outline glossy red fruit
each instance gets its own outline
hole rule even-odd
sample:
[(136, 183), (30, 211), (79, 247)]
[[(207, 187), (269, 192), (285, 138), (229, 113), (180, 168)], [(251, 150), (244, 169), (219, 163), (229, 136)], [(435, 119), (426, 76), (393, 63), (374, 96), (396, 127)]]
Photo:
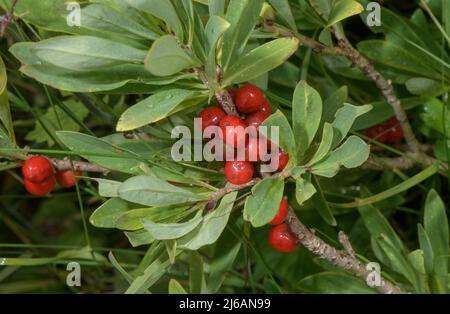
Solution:
[(226, 114), (221, 108), (217, 107), (209, 107), (207, 108), (206, 108), (200, 112), (199, 117), (200, 118), (202, 119), (201, 124), (201, 128), (202, 132), (208, 127), (213, 125), (218, 126), (220, 122), (226, 115)]
[(296, 236), (289, 228), (287, 224), (281, 224), (272, 228), (269, 233), (269, 244), (276, 250), (283, 253), (288, 253), (294, 251), (298, 245), (298, 240)]
[(248, 143), (245, 148), (245, 160), (248, 161), (252, 162), (267, 161), (267, 159), (269, 159), (270, 144), (266, 138), (259, 136), (256, 137), (251, 137), (249, 138)]
[(75, 173), (75, 177), (74, 176), (72, 170), (65, 170), (57, 172), (56, 177), (58, 183), (61, 187), (66, 188), (70, 188), (76, 185), (74, 183), (79, 181), (79, 178), (76, 178), (77, 177), (82, 175), (82, 171), (76, 171)]
[(256, 128), (258, 128), (270, 115), (270, 114), (260, 110), (251, 114), (246, 118), (245, 122), (246, 122), (248, 126), (253, 126)]
[(262, 104), (262, 106), (260, 110), (261, 111), (268, 114), (269, 115), (271, 115), (273, 112), (271, 107), (269, 103), (265, 98)]
[(404, 137), (402, 129), (398, 120), (394, 117), (391, 118), (391, 119), (387, 121), (385, 125), (388, 130), (388, 135), (386, 141), (386, 142), (390, 144), (394, 144), (398, 143), (402, 141)]
[(53, 168), (51, 162), (47, 158), (40, 156), (33, 156), (35, 157), (28, 158), (25, 162), (22, 167), (22, 173), (25, 179), (33, 183), (37, 184), (42, 182), (54, 174)]
[(263, 94), (260, 89), (256, 86), (251, 84), (247, 84), (242, 86), (236, 93), (235, 100), (236, 105), (239, 112), (247, 114), (260, 110), (262, 106), (265, 99)]
[(227, 161), (225, 165), (225, 174), (227, 179), (231, 184), (238, 185), (242, 185), (248, 183), (253, 177), (254, 171), (254, 167), (252, 163), (245, 161)]
[(31, 194), (38, 196), (42, 196), (47, 194), (51, 192), (56, 182), (56, 180), (55, 175), (52, 174), (51, 176), (44, 180), (40, 183), (35, 183), (25, 178), (24, 182), (26, 190)]
[(268, 223), (271, 225), (278, 225), (282, 223), (283, 223), (288, 211), (288, 203), (286, 199), (286, 198), (283, 197), (280, 203), (278, 211), (274, 218)]
[[(276, 151), (271, 153), (272, 154), (278, 153), (278, 166), (276, 169), (276, 171), (282, 171), (287, 165), (289, 161), (289, 154), (283, 151), (279, 148), (277, 148)], [(271, 162), (272, 162), (272, 160), (268, 161)]]
[(238, 146), (245, 145), (246, 131), (247, 126), (243, 120), (235, 116), (230, 115), (225, 117), (220, 121), (219, 125), (221, 129), (221, 137), (224, 142), (225, 143), (232, 146), (233, 148), (237, 148)]
[(383, 127), (384, 126), (380, 124), (378, 125), (373, 126), (366, 130), (365, 134), (370, 138), (371, 138), (382, 143), (386, 143), (388, 137), (388, 133), (390, 133)]

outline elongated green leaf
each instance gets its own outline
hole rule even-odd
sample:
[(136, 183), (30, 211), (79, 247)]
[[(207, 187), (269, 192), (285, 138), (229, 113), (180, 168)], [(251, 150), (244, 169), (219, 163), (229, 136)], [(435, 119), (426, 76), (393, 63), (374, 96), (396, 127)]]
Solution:
[[(195, 91), (179, 89), (170, 89), (152, 95), (126, 110), (119, 119), (116, 129), (119, 131), (126, 131), (133, 130), (138, 128), (161, 120), (181, 109), (183, 109), (187, 106), (197, 104), (197, 101), (201, 101), (201, 94)], [(196, 100), (190, 102), (188, 100)]]
[(147, 230), (152, 237), (158, 240), (166, 240), (177, 239), (187, 234), (197, 227), (201, 223), (202, 219), (202, 214), (199, 210), (194, 217), (188, 221), (181, 223), (166, 224), (160, 223), (155, 223), (147, 219), (143, 219), (144, 230)]
[(237, 61), (228, 69), (225, 72), (222, 84), (226, 86), (231, 84), (245, 82), (256, 78), (280, 65), (290, 57), (297, 49), (299, 42), (296, 38), (281, 38), (269, 42), (251, 51), (245, 55), (237, 59)]
[(120, 187), (118, 192), (120, 197), (125, 200), (139, 204), (149, 206), (160, 206), (200, 201), (208, 199), (208, 195), (197, 195), (185, 189), (177, 187), (155, 177), (145, 176), (136, 176), (125, 181)]
[(312, 167), (312, 172), (317, 175), (327, 177), (332, 177), (336, 175), (340, 168), (342, 166), (346, 168), (355, 168), (363, 164), (367, 159), (369, 157), (370, 151), (369, 145), (362, 140), (358, 137), (354, 136), (350, 136), (347, 141), (334, 151), (326, 159)]
[(344, 140), (356, 119), (360, 116), (370, 111), (373, 108), (370, 105), (356, 106), (348, 104), (344, 104), (344, 106), (336, 112), (335, 121), (334, 119), (333, 126), (334, 130), (333, 147), (335, 147), (341, 143)]
[[(293, 132), (291, 127), (286, 117), (282, 112), (278, 110), (278, 111), (265, 120), (262, 125), (268, 128), (259, 128), (260, 133), (264, 136), (269, 139), (277, 145), (279, 145), (282, 149), (290, 154), (290, 159), (294, 159), (295, 145), (295, 140)], [(278, 127), (279, 138), (277, 139), (272, 131), (272, 127)]]
[(78, 71), (91, 70), (94, 68), (102, 68), (117, 65), (123, 63), (133, 63), (140, 64), (144, 62), (145, 56), (145, 51), (141, 50), (113, 41), (96, 37), (88, 36), (60, 36), (44, 40), (33, 45), (31, 49), (39, 58), (49, 63), (62, 68)]
[(186, 51), (181, 48), (174, 36), (166, 35), (155, 41), (145, 58), (145, 69), (156, 76), (169, 76), (177, 73), (185, 69), (195, 67), (200, 65), (197, 61), (190, 56)]
[(329, 152), (332, 147), (333, 135), (333, 128), (331, 124), (325, 122), (324, 126), (321, 143), (320, 143), (319, 147), (314, 155), (308, 163), (307, 165), (313, 165), (325, 158), (326, 156)]
[(301, 81), (297, 86), (294, 92), (293, 101), (293, 109), (292, 114), (294, 135), (297, 142), (297, 157), (303, 155), (313, 140), (321, 122), (322, 112), (322, 100), (318, 92), (307, 84), (306, 81)]
[(299, 204), (299, 205), (303, 205), (303, 203), (310, 199), (316, 192), (316, 189), (312, 183), (306, 180), (301, 177), (300, 177), (296, 179), (296, 199)]
[(178, 281), (172, 278), (173, 279), (170, 279), (168, 287), (168, 293), (171, 294), (187, 294), (187, 292)]
[(296, 31), (297, 31), (297, 26), (288, 0), (269, 0), (269, 2), (278, 13), (283, 20), (284, 20), (291, 30)]
[(147, 232), (145, 229), (129, 232), (125, 232), (125, 234), (128, 239), (128, 240), (133, 247), (136, 247), (149, 244), (154, 243), (155, 239), (151, 236), (149, 232)]
[(15, 136), (12, 119), (9, 102), (8, 97), (7, 88), (6, 90), (7, 84), (7, 76), (6, 67), (2, 58), (0, 56), (0, 121), (4, 126), (8, 133), (9, 139), (13, 144), (15, 141)]
[(151, 264), (146, 268), (143, 274), (135, 278), (133, 282), (125, 292), (125, 294), (132, 294), (145, 293), (151, 287), (166, 273), (167, 269), (170, 265), (170, 261), (166, 260), (164, 261), (157, 259)]
[(240, 56), (243, 52), (249, 38), (257, 22), (264, 0), (231, 0), (228, 6), (225, 18), (230, 24), (230, 28), (227, 31), (224, 36), (222, 52), (222, 66), (225, 70), (227, 72), (228, 67), (233, 63), (240, 59)]
[(414, 186), (427, 179), (438, 172), (439, 168), (437, 164), (430, 166), (414, 176), (394, 187), (375, 195), (371, 196), (367, 198), (358, 200), (350, 203), (340, 204), (333, 203), (332, 206), (338, 208), (351, 208), (371, 204), (381, 201), (405, 191)]
[(237, 191), (224, 196), (218, 207), (211, 212), (205, 215), (202, 222), (198, 226), (197, 228), (183, 238), (178, 240), (180, 248), (191, 250), (197, 250), (204, 246), (215, 243), (222, 233), (226, 226), (230, 215), (233, 208), (234, 202), (237, 196)]
[(95, 180), (98, 184), (98, 192), (100, 196), (107, 197), (118, 197), (118, 189), (122, 183), (123, 182), (111, 180), (99, 178), (94, 178), (91, 180)]
[(217, 46), (219, 40), (226, 30), (230, 27), (230, 23), (224, 19), (218, 16), (211, 16), (206, 26), (205, 30), (206, 36), (208, 40), (209, 45), (209, 49), (208, 58), (206, 66), (206, 72), (210, 79), (214, 81), (216, 80), (216, 68), (217, 62), (216, 64)]
[(225, 7), (225, 0), (209, 0), (208, 3), (209, 8), (209, 12), (210, 16), (222, 16), (224, 15)]
[(375, 289), (371, 289), (364, 281), (343, 273), (333, 272), (324, 272), (306, 277), (298, 283), (299, 287), (307, 293), (336, 294), (373, 294), (377, 293)]
[(428, 235), (434, 254), (434, 266), (435, 280), (437, 284), (439, 292), (445, 293), (447, 289), (447, 280), (449, 252), (449, 229), (445, 206), (438, 194), (435, 190), (431, 190), (428, 194), (425, 204), (424, 219), (424, 227), (427, 235)]
[(127, 273), (125, 269), (121, 266), (118, 260), (117, 260), (112, 252), (109, 252), (108, 257), (108, 258), (110, 262), (116, 269), (127, 281), (130, 285), (133, 281), (133, 277)]
[(330, 13), (327, 24), (327, 27), (331, 26), (342, 20), (343, 20), (349, 17), (360, 13), (364, 10), (363, 6), (356, 1), (352, 0), (336, 0)]
[(180, 20), (174, 7), (170, 1), (150, 0), (126, 0), (126, 3), (132, 7), (139, 10), (150, 14), (164, 21), (167, 25), (179, 38), (183, 39), (183, 28)]
[(344, 104), (348, 97), (348, 90), (347, 86), (342, 86), (342, 87), (333, 92), (324, 102), (323, 105), (323, 121), (326, 122), (332, 123), (336, 114), (337, 110), (339, 110)]
[(56, 133), (59, 139), (72, 151), (93, 163), (106, 168), (132, 174), (143, 174), (144, 162), (129, 152), (98, 138), (80, 133), (64, 131), (58, 131)]
[(128, 203), (124, 201), (119, 198), (111, 198), (104, 203), (94, 211), (94, 213), (90, 216), (89, 220), (92, 225), (101, 228), (115, 228), (117, 220), (125, 213), (126, 213), (129, 208)]
[(202, 293), (203, 289), (204, 281), (204, 270), (203, 272), (204, 265), (203, 258), (196, 252), (194, 251), (190, 253), (189, 281), (190, 285), (190, 293), (194, 294), (198, 294)]
[(314, 188), (314, 189), (318, 192), (313, 195), (311, 199), (315, 207), (320, 215), (324, 220), (327, 223), (332, 226), (336, 226), (337, 222), (329, 206), (319, 182), (317, 178), (313, 175), (312, 178), (311, 182)]
[(421, 250), (424, 252), (424, 258), (425, 268), (428, 275), (431, 275), (434, 269), (434, 254), (432, 245), (428, 235), (425, 230), (423, 226), (420, 224), (418, 224), (418, 236)]
[(282, 178), (278, 177), (269, 177), (260, 182), (252, 188), (252, 195), (247, 198), (245, 204), (243, 215), (245, 220), (249, 221), (255, 227), (260, 227), (266, 224), (272, 220), (278, 211), (283, 194), (284, 188), (284, 182)]

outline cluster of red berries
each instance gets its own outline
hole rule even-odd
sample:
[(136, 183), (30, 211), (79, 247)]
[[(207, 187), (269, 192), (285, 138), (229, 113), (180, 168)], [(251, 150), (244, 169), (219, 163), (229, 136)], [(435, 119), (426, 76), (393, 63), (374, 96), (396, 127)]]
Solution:
[[(55, 174), (52, 164), (47, 158), (40, 156), (34, 156), (26, 160), (22, 167), (22, 172), (24, 179), (24, 184), (27, 191), (32, 194), (38, 196), (42, 196), (51, 192), (57, 182), (62, 188), (69, 188), (74, 186), (77, 179), (73, 176), (72, 170), (67, 170), (59, 171)], [(81, 172), (77, 171), (74, 175), (81, 176)]]
[(394, 117), (393, 117), (384, 123), (376, 125), (366, 130), (366, 135), (371, 138), (376, 140), (382, 143), (389, 144), (396, 144), (402, 141), (404, 136), (403, 137), (403, 132), (400, 125), (398, 120)]
[(272, 225), (276, 225), (269, 231), (269, 244), (276, 250), (283, 253), (287, 253), (291, 252), (295, 250), (299, 242), (297, 236), (292, 232), (287, 224), (283, 223), (288, 211), (288, 204), (286, 198), (283, 197), (280, 203), (279, 210), (275, 216), (269, 224)]
[[(272, 156), (260, 156), (259, 152), (264, 151), (261, 145), (266, 145), (265, 148), (271, 147), (271, 142), (267, 139), (263, 139), (261, 135), (257, 133), (256, 137), (248, 138), (247, 127), (252, 126), (257, 128), (273, 113), (270, 105), (259, 88), (254, 85), (246, 84), (241, 87), (237, 90), (230, 90), (228, 91), (233, 99), (240, 114), (246, 115), (245, 119), (232, 115), (227, 115), (220, 107), (209, 107), (200, 112), (199, 116), (202, 120), (201, 125), (202, 133), (208, 126), (216, 126), (220, 128), (221, 138), (225, 145), (237, 150), (243, 142), (245, 146), (245, 160), (226, 160), (225, 169), (225, 174), (229, 182), (236, 185), (242, 185), (248, 183), (254, 176), (255, 169), (252, 157), (255, 156), (258, 162), (263, 162), (270, 163)], [(284, 169), (288, 163), (290, 155), (277, 148), (278, 160), (278, 168), (273, 170), (280, 171)], [(243, 141), (240, 139), (247, 139)]]

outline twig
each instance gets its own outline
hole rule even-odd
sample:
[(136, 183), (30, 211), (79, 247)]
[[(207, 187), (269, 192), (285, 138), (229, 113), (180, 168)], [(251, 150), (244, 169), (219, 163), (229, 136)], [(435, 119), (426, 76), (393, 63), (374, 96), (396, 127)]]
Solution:
[(2, 38), (12, 19), (16, 5), (18, 1), (19, 0), (14, 0), (12, 4), (11, 9), (4, 14), (1, 18), (0, 27), (0, 38)]
[[(347, 238), (341, 239), (344, 243), (341, 242), (347, 251), (338, 250), (327, 243), (317, 236), (300, 221), (292, 209), (290, 209), (285, 220), (294, 234), (296, 234), (301, 244), (312, 253), (340, 268), (344, 269), (365, 282), (371, 274), (371, 270), (368, 270), (354, 255), (350, 254), (353, 250)], [(405, 292), (395, 285), (384, 279), (381, 279), (380, 285), (373, 287), (383, 294), (403, 294)]]
[[(88, 162), (80, 161), (72, 161), (73, 169), (76, 171), (83, 171), (95, 173), (101, 173), (104, 175), (106, 175), (111, 172), (110, 170), (105, 168), (94, 165)], [(70, 161), (68, 158), (61, 159), (49, 158), (55, 169), (59, 171), (68, 170), (72, 169)]]

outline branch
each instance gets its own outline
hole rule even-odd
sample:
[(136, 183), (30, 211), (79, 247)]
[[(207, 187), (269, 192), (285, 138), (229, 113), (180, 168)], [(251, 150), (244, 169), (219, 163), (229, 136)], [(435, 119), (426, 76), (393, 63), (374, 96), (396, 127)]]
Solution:
[[(346, 250), (347, 251), (338, 250), (328, 244), (320, 238), (315, 235), (313, 231), (312, 231), (302, 224), (292, 209), (290, 209), (285, 220), (292, 232), (296, 234), (301, 244), (312, 253), (340, 268), (344, 269), (365, 282), (373, 272), (367, 269), (365, 265), (360, 262), (354, 255), (353, 250), (346, 235), (342, 232), (340, 232), (340, 240)], [(386, 294), (401, 294), (406, 293), (397, 286), (382, 278), (379, 286), (374, 287), (380, 292)]]
[[(81, 171), (97, 173), (103, 173), (101, 174), (106, 175), (111, 172), (109, 171), (111, 170), (105, 168), (94, 165), (88, 162), (80, 161), (72, 161), (72, 165), (74, 170), (77, 171)], [(66, 170), (70, 170), (72, 169), (70, 160), (67, 158), (62, 159), (49, 158), (49, 159), (56, 170), (61, 171)]]

